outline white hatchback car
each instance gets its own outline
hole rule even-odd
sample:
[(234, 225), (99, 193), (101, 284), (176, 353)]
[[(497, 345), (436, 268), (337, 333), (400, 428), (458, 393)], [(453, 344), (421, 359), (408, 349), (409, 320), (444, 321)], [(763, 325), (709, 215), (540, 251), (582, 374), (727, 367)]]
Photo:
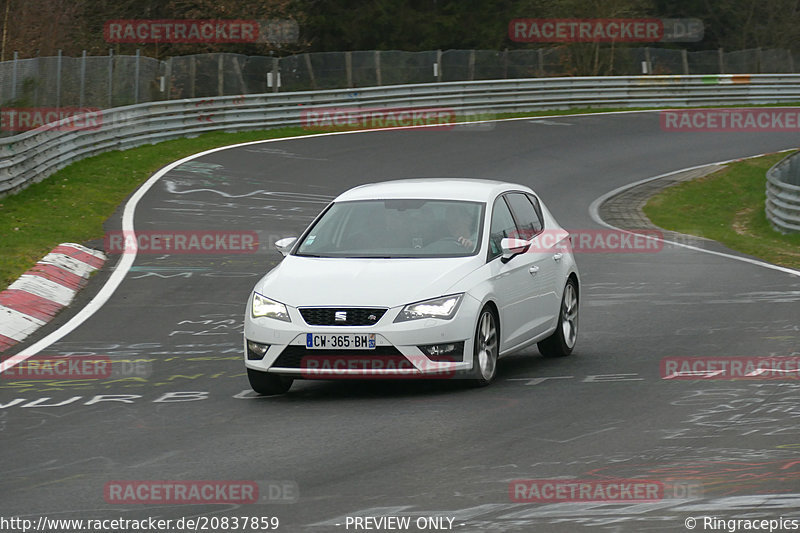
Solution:
[(295, 378), (337, 379), (342, 378), (464, 377), (481, 386), (493, 381), (498, 358), (536, 343), (544, 356), (565, 356), (572, 352), (577, 337), (580, 282), (567, 231), (562, 229), (531, 188), (491, 180), (420, 178), (361, 185), (338, 196), (298, 238), (281, 239), (276, 245), (285, 258), (257, 283), (247, 303), (244, 334), (245, 365), (251, 386), (256, 392), (269, 395), (286, 392)]

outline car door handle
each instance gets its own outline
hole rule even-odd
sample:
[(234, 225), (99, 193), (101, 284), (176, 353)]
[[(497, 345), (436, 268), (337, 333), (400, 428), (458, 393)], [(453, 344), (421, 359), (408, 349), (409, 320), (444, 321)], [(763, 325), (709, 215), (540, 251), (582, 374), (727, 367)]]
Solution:
[(537, 274), (539, 270), (539, 266), (532, 266), (529, 268), (529, 272), (532, 276), (533, 275)]
[(564, 254), (560, 252), (553, 254), (553, 258), (555, 261), (559, 261), (562, 259), (563, 255)]

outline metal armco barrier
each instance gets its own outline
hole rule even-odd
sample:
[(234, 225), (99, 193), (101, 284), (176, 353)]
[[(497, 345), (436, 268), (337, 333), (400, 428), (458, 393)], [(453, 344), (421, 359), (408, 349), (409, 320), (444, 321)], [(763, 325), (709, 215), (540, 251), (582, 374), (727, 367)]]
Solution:
[(766, 196), (766, 216), (773, 228), (782, 233), (789, 233), (800, 232), (800, 153), (795, 153), (783, 159), (767, 171)]
[(0, 139), (0, 197), (13, 193), (32, 183), (40, 181), (73, 162), (100, 153), (214, 131), (239, 131), (301, 125), (301, 112), (310, 107), (334, 107), (371, 108), (382, 107), (447, 108), (459, 113), (512, 113), (539, 110), (596, 107), (668, 107), (736, 105), (800, 102), (800, 74), (762, 74), (757, 75), (716, 75), (546, 78), (460, 82), (298, 92), (166, 101), (134, 105), (103, 110), (100, 127), (71, 131), (59, 131), (59, 125), (68, 123), (68, 119), (11, 137)]

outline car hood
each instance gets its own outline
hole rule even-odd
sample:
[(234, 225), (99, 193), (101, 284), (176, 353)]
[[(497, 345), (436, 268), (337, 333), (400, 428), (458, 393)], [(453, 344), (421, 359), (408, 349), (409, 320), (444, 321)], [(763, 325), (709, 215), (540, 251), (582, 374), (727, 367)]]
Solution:
[(313, 258), (290, 255), (258, 282), (254, 290), (265, 296), (293, 307), (314, 306), (362, 306), (393, 307), (454, 292), (451, 288), (460, 280), (485, 263), (478, 256), (463, 258), (380, 259), (331, 258)]

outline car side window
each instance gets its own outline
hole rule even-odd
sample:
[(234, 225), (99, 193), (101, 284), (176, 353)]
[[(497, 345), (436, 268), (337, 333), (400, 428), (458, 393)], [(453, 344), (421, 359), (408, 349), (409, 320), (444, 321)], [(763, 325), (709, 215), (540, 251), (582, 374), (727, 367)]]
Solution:
[(533, 205), (538, 218), (540, 227), (540, 232), (544, 228), (543, 217), (540, 203), (538, 198), (531, 194), (526, 194), (529, 199)]
[(520, 193), (511, 193), (507, 195), (508, 202), (517, 222), (517, 238), (529, 240), (542, 231), (542, 224), (539, 215), (527, 195)]
[(500, 196), (495, 200), (492, 211), (489, 244), (489, 260), (501, 255), (502, 251), (501, 246), (502, 239), (508, 237), (513, 237), (516, 232), (516, 224), (509, 208), (503, 196)]

